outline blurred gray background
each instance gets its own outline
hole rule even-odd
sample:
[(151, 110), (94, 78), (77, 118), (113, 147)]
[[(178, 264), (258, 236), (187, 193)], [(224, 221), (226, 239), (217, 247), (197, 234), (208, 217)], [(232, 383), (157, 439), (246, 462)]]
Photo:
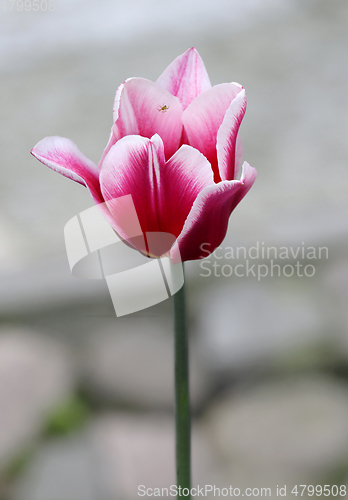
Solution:
[[(93, 204), (86, 189), (44, 167), (28, 153), (44, 136), (59, 135), (72, 139), (84, 154), (97, 163), (107, 142), (112, 121), (112, 105), (117, 86), (131, 75), (156, 80), (167, 65), (188, 48), (195, 45), (204, 61), (213, 85), (236, 80), (247, 89), (248, 109), (241, 128), (245, 159), (259, 171), (255, 186), (232, 215), (227, 236), (220, 254), (228, 247), (277, 246), (328, 248), (328, 259), (290, 258), (277, 264), (314, 265), (314, 277), (205, 277), (199, 262), (186, 264), (191, 344), (191, 384), (193, 415), (193, 484), (239, 487), (270, 487), (275, 498), (277, 486), (287, 485), (287, 497), (296, 484), (346, 485), (348, 481), (348, 229), (348, 105), (348, 4), (346, 0), (99, 0), (55, 0), (50, 11), (16, 10), (20, 4), (6, 1), (0, 10), (1, 81), (0, 136), (1, 173), (0, 194), (0, 500), (105, 500), (137, 498), (137, 486), (167, 487), (175, 482), (174, 467), (172, 324), (170, 301), (127, 317), (116, 318), (105, 282), (76, 280), (70, 273), (64, 249), (63, 228), (67, 221)], [(218, 264), (237, 265), (236, 260), (215, 260)], [(262, 259), (251, 262), (270, 265)]]

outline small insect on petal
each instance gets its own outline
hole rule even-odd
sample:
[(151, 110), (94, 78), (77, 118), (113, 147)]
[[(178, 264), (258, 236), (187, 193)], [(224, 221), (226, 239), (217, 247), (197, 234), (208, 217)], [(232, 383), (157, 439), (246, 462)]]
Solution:
[(163, 114), (165, 112), (170, 108), (170, 105), (166, 106), (168, 105), (164, 104), (163, 105), (158, 107), (157, 109), (160, 113), (161, 110)]

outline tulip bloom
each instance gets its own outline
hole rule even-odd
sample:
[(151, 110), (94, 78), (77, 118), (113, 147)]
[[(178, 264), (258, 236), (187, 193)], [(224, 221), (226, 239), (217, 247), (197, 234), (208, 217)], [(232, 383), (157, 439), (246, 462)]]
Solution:
[(121, 85), (116, 92), (114, 108), (114, 120), (109, 141), (97, 168), (93, 162), (83, 155), (71, 140), (59, 137), (48, 137), (39, 142), (31, 152), (42, 163), (88, 188), (96, 204), (106, 203), (108, 211), (107, 218), (119, 235), (127, 241), (126, 213), (121, 214), (113, 200), (131, 194), (143, 233), (152, 232), (165, 232), (173, 234), (177, 239), (182, 261), (199, 259), (206, 256), (206, 251), (202, 252), (201, 245), (208, 242), (211, 253), (222, 242), (226, 233), (230, 214), (250, 189), (256, 177), (256, 170), (245, 161), (240, 180), (236, 179), (241, 162), (242, 151), (238, 135), (238, 130), (246, 109), (246, 91), (237, 83), (223, 84), (212, 87), (202, 60), (195, 49), (190, 49), (171, 63), (155, 83), (142, 78), (131, 78)]

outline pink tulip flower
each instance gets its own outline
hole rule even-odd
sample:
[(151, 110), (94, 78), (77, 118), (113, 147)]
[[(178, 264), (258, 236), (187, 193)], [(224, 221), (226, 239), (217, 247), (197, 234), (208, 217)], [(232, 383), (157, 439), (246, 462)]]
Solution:
[(211, 86), (204, 64), (196, 50), (192, 48), (174, 60), (155, 83), (142, 78), (131, 78), (121, 85), (116, 92), (114, 108), (114, 120), (109, 141), (98, 167), (83, 155), (71, 140), (55, 136), (44, 138), (30, 152), (45, 165), (88, 188), (96, 204), (106, 203), (108, 220), (120, 236), (127, 241), (127, 215), (118, 209), (115, 200), (122, 196), (131, 195), (143, 233), (152, 232), (165, 232), (173, 234), (176, 238), (182, 261), (200, 259), (207, 255), (200, 245), (206, 242), (211, 253), (222, 242), (226, 233), (230, 214), (250, 189), (256, 179), (256, 170), (244, 161), (240, 180), (236, 179), (241, 162), (242, 151), (238, 133), (246, 108), (245, 90), (238, 84), (234, 83)]

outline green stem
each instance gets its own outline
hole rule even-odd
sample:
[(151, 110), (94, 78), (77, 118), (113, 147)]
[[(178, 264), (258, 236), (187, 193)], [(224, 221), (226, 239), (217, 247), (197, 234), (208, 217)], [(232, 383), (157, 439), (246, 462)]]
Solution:
[[(188, 341), (186, 313), (185, 290), (185, 283), (182, 288), (173, 296), (173, 310), (174, 322), (175, 344), (175, 410), (176, 432), (176, 468), (177, 476), (178, 498), (184, 498), (180, 494), (184, 488), (191, 489), (191, 453), (190, 418), (189, 385)], [(190, 495), (184, 497), (190, 499)]]

